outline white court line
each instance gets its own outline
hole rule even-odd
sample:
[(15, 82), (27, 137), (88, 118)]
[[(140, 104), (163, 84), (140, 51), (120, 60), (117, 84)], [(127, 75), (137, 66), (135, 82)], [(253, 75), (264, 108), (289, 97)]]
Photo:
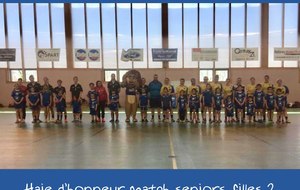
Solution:
[(173, 138), (172, 138), (170, 126), (168, 126), (168, 134), (169, 138), (170, 152), (170, 157), (172, 161), (172, 165), (173, 169), (178, 169), (177, 164), (176, 157), (175, 157), (176, 155), (175, 154), (173, 142)]

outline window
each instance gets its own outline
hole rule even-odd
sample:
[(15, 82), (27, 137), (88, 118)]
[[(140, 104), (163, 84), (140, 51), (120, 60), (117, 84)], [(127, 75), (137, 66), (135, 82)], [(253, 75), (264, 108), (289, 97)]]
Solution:
[(225, 82), (228, 77), (228, 70), (216, 70), (215, 73), (215, 75), (219, 75), (219, 81), (221, 82)]
[[(284, 47), (298, 47), (298, 36), (297, 32), (298, 26), (297, 20), (298, 16), (298, 4), (292, 3), (285, 3), (284, 6), (285, 10), (284, 11), (285, 15), (284, 16)], [(298, 61), (284, 61), (284, 67), (298, 67)]]
[(118, 37), (118, 57), (119, 63), (118, 67), (121, 68), (132, 68), (132, 62), (130, 61), (126, 61), (128, 62), (121, 61), (121, 56), (123, 48), (125, 50), (131, 48), (131, 17), (130, 10), (131, 6), (130, 3), (118, 3), (117, 6), (117, 17)]
[[(72, 23), (76, 23), (77, 24), (72, 24), (73, 40), (73, 48), (75, 49), (77, 48), (84, 49), (86, 48), (86, 44), (85, 25), (85, 15), (84, 11), (85, 7), (83, 3), (73, 3), (71, 4), (72, 14)], [(87, 68), (87, 63), (85, 62), (79, 62), (74, 60), (74, 68)]]
[(215, 62), (215, 68), (228, 68), (229, 66), (229, 4), (227, 3), (216, 3), (215, 6), (215, 11), (216, 9), (215, 16), (215, 47), (218, 48), (219, 54), (218, 59), (219, 60)]
[(6, 4), (7, 22), (8, 42), (8, 48), (16, 48), (16, 60), (13, 62), (9, 62), (9, 67), (12, 68), (22, 68), (21, 47), (20, 40), (19, 13), (19, 8), (17, 3), (8, 3)]
[(261, 37), (260, 39), (261, 33), (261, 5), (258, 3), (248, 3), (247, 6), (247, 21), (246, 46), (249, 48), (258, 48), (259, 54), (259, 56), (258, 61), (247, 61), (246, 66), (249, 67), (260, 67), (260, 55)]
[(147, 3), (148, 11), (148, 46), (149, 64), (149, 68), (162, 68), (162, 63), (160, 62), (153, 62), (152, 59), (152, 54), (151, 49), (154, 48), (162, 48), (162, 29), (161, 24), (162, 26), (161, 19), (161, 4), (159, 3), (149, 3), (148, 5)]
[(143, 50), (143, 61), (141, 62), (134, 62), (134, 68), (147, 68), (147, 52), (146, 33), (146, 24), (147, 26), (146, 19), (146, 4), (144, 3), (133, 3), (132, 6), (132, 13), (133, 19), (132, 17), (133, 23), (132, 22), (133, 28), (133, 48), (142, 48)]
[(122, 82), (123, 81), (123, 77), (125, 73), (126, 74), (129, 70), (119, 70), (119, 81)]
[[(5, 46), (5, 38), (4, 23), (4, 16), (3, 3), (0, 3), (0, 48), (5, 48), (6, 44)], [(0, 62), (0, 68), (7, 68), (7, 62)]]
[(21, 70), (11, 70), (10, 75), (10, 81), (15, 82), (17, 82), (19, 78), (22, 78), (23, 80), (23, 71)]
[(199, 76), (200, 82), (201, 82), (205, 81), (203, 79), (204, 77), (208, 77), (208, 81), (212, 81), (213, 77), (213, 70), (209, 69), (205, 70), (206, 69), (200, 69)]
[[(212, 48), (214, 47), (213, 30), (214, 26), (213, 25), (214, 21), (213, 20), (214, 16), (213, 15), (213, 4), (211, 3), (200, 3), (199, 6), (199, 24), (200, 30), (199, 43), (201, 48)], [(211, 61), (201, 61), (199, 66), (201, 69), (208, 68), (213, 68), (213, 62)]]
[(52, 29), (52, 33), (53, 39), (52, 37), (53, 48), (60, 48), (60, 58), (58, 62), (54, 62), (53, 68), (67, 68), (66, 51), (65, 29), (64, 14), (64, 4), (62, 3), (54, 3), (52, 4), (51, 5), (51, 13)]
[[(241, 3), (235, 3), (231, 4), (231, 47), (234, 48), (241, 48), (245, 47), (245, 4)], [(245, 61), (231, 61), (231, 67), (236, 67), (241, 68), (245, 67)], [(229, 50), (230, 52), (232, 51), (230, 50)]]
[[(95, 3), (88, 3), (86, 4), (86, 8), (87, 24), (86, 22), (87, 28), (87, 48), (90, 48), (101, 49), (101, 42), (100, 27), (101, 29), (100, 22), (100, 5)], [(99, 61), (97, 62), (89, 62), (88, 64), (88, 68), (101, 68), (102, 66), (101, 61)], [(100, 59), (101, 60), (101, 56)]]
[(117, 80), (118, 77), (117, 72), (117, 70), (105, 70), (105, 81), (108, 82), (111, 80), (111, 74), (115, 74)]
[(105, 4), (101, 4), (102, 8), (102, 20), (103, 40), (103, 67), (106, 68), (117, 68), (116, 46), (116, 39), (115, 14), (115, 4), (113, 3), (103, 3)]
[(37, 68), (37, 62), (35, 54), (35, 48), (36, 46), (34, 28), (34, 15), (33, 4), (31, 3), (22, 3), (21, 5), (22, 15), (21, 13), (22, 21), (22, 29), (23, 35), (22, 39), (23, 45), (23, 51), (24, 55), (23, 59), (25, 68)]
[(37, 71), (35, 70), (25, 70), (25, 76), (24, 74), (24, 70), (10, 70), (10, 81), (13, 82), (17, 82), (19, 78), (21, 78), (27, 82), (29, 82), (29, 76), (32, 75), (33, 75), (36, 80), (37, 78)]
[(274, 48), (277, 47), (282, 47), (282, 9), (283, 5), (282, 4), (274, 3), (270, 3), (269, 6), (269, 67), (281, 67), (282, 63), (281, 61), (274, 61)]
[(183, 49), (182, 44), (182, 26), (183, 28), (182, 19), (182, 4), (180, 3), (169, 3), (168, 6), (168, 14), (169, 22), (168, 20), (169, 28), (169, 48), (178, 48), (177, 62), (169, 62), (169, 68), (182, 68), (183, 66), (182, 53)]
[(198, 68), (198, 62), (192, 62), (192, 48), (194, 48), (198, 47), (198, 36), (197, 38), (198, 32), (198, 4), (194, 3), (185, 3), (183, 4), (184, 10), (184, 37), (184, 68)]
[[(49, 11), (49, 4), (47, 3), (37, 3), (36, 5), (37, 25), (37, 36), (38, 48), (51, 48), (50, 34), (50, 30)], [(42, 68), (52, 68), (52, 62), (48, 61), (46, 62), (39, 62), (39, 67)]]

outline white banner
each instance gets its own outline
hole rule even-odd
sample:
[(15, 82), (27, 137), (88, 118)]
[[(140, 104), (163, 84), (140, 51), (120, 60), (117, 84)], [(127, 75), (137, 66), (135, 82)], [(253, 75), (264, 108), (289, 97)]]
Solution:
[(42, 48), (44, 49), (38, 48), (40, 49), (36, 49), (36, 55), (37, 61), (59, 61), (60, 57), (60, 49), (46, 49)]
[(75, 61), (80, 62), (100, 62), (100, 49), (74, 49), (74, 55)]
[(257, 61), (258, 59), (258, 48), (232, 48), (232, 61), (252, 61), (250, 60)]
[(274, 61), (300, 61), (300, 48), (274, 48)]
[(121, 60), (127, 62), (127, 61), (131, 61), (142, 62), (143, 60), (143, 49), (132, 49), (124, 50), (123, 48), (121, 56)]
[(218, 49), (216, 48), (192, 48), (192, 61), (218, 61)]

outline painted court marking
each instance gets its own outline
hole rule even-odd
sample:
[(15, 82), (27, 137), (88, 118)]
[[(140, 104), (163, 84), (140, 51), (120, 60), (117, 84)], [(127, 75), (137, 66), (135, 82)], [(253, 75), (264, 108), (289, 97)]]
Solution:
[(171, 133), (171, 129), (169, 125), (168, 126), (168, 132), (169, 140), (170, 150), (170, 154), (169, 158), (170, 157), (172, 161), (172, 165), (173, 169), (178, 169), (177, 164), (176, 157), (174, 149), (173, 140)]

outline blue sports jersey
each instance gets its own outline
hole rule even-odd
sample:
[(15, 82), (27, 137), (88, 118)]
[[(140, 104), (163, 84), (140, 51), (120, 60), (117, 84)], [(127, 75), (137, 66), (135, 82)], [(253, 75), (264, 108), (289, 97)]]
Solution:
[(246, 106), (247, 108), (247, 115), (252, 116), (254, 115), (254, 111), (255, 107), (254, 102), (248, 102)]
[(242, 103), (244, 101), (245, 97), (246, 96), (244, 92), (236, 92), (235, 95), (235, 97), (238, 102), (238, 103)]
[(275, 101), (275, 95), (271, 94), (266, 94), (265, 99), (266, 99), (266, 103), (268, 107), (268, 109), (274, 109), (275, 105), (274, 107)]
[(23, 97), (24, 99), (24, 95), (22, 91), (20, 90), (13, 90), (11, 94), (12, 98), (17, 102), (19, 102)]
[(183, 96), (179, 96), (181, 97), (178, 97), (177, 103), (178, 101), (178, 106), (179, 110), (181, 110), (186, 109), (187, 99)]
[(282, 111), (284, 107), (285, 101), (286, 103), (285, 96), (279, 95), (281, 96), (277, 96), (276, 99), (276, 103), (279, 110)]
[(200, 107), (200, 103), (199, 98), (197, 95), (191, 95), (189, 98), (189, 107), (192, 109), (198, 109)]
[(233, 109), (234, 105), (233, 101), (231, 101), (225, 100), (226, 115), (228, 117), (233, 117)]
[(60, 101), (56, 103), (56, 106), (57, 112), (65, 112), (66, 103), (64, 98), (62, 98), (64, 97), (60, 95), (56, 95), (56, 99)]
[(45, 106), (49, 106), (50, 104), (52, 93), (52, 91), (48, 90), (46, 90), (42, 92), (42, 105)]
[(38, 93), (33, 92), (35, 93), (30, 93), (28, 96), (29, 101), (33, 104), (37, 104), (36, 105), (32, 105), (31, 108), (33, 109), (39, 106), (40, 96), (40, 94)]
[(110, 106), (110, 110), (114, 111), (118, 110), (119, 99), (119, 95), (117, 94), (113, 95), (109, 95), (111, 96), (109, 98), (111, 102), (109, 108)]
[(81, 102), (77, 100), (78, 101), (72, 101), (73, 113), (81, 113)]
[(170, 95), (163, 95), (161, 96), (162, 106), (164, 108), (171, 108), (171, 106), (172, 100)]
[(98, 92), (94, 90), (90, 90), (88, 93), (89, 102), (90, 114), (92, 115), (96, 115), (97, 106), (98, 94), (99, 96)]
[(255, 91), (254, 96), (256, 105), (257, 104), (263, 104), (264, 96), (264, 92), (262, 91)]
[(139, 96), (140, 106), (141, 107), (147, 107), (148, 105), (148, 98), (147, 94), (143, 94)]
[(160, 98), (161, 96), (160, 92), (162, 85), (162, 83), (158, 81), (153, 80), (153, 81), (149, 83), (148, 88), (150, 96), (149, 98), (151, 99)]
[(222, 102), (223, 98), (221, 94), (216, 94), (214, 95), (214, 99), (215, 107), (217, 107), (218, 108), (222, 106)]
[(211, 106), (212, 102), (213, 94), (213, 92), (209, 90), (205, 90), (203, 93), (203, 99), (205, 106)]

